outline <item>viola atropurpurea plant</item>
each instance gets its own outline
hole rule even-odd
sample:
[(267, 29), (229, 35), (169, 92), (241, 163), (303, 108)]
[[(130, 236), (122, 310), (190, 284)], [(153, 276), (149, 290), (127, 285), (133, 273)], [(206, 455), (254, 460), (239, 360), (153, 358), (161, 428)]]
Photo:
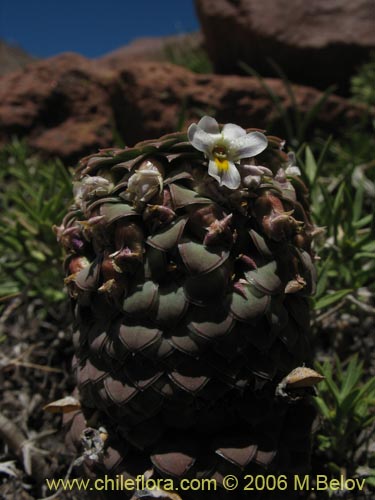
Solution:
[[(73, 305), (76, 324), (74, 368), (77, 382), (76, 411), (65, 414), (69, 442), (81, 451), (84, 443), (83, 465), (87, 473), (173, 478), (176, 488), (182, 478), (214, 478), (220, 484), (225, 474), (243, 475), (307, 470), (310, 453), (310, 432), (315, 410), (309, 398), (310, 387), (322, 377), (307, 367), (310, 362), (308, 297), (315, 291), (314, 253), (311, 244), (317, 230), (310, 218), (306, 189), (292, 155), (283, 151), (284, 141), (257, 130), (246, 130), (234, 124), (221, 125), (207, 116), (189, 127), (188, 133), (174, 133), (121, 150), (105, 150), (81, 160), (75, 179), (75, 201), (55, 232), (66, 253), (66, 282)], [(96, 429), (95, 460), (91, 458), (87, 439), (81, 443), (89, 428)], [(184, 493), (184, 499), (206, 497), (195, 490), (193, 496)], [(227, 498), (228, 493), (220, 489), (214, 498)]]

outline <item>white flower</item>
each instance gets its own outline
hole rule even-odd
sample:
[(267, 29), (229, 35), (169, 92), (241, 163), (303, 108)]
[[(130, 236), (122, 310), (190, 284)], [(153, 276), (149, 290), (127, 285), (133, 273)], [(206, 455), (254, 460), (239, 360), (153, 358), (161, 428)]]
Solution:
[(162, 176), (159, 171), (152, 169), (146, 169), (138, 170), (129, 178), (125, 198), (134, 203), (147, 202), (157, 193), (162, 191), (163, 187), (163, 181)]
[(300, 176), (301, 172), (298, 166), (296, 166), (296, 158), (294, 152), (289, 152), (288, 155), (288, 160), (287, 167), (285, 171), (286, 175), (291, 175)]
[(83, 203), (95, 197), (100, 197), (105, 196), (110, 193), (111, 189), (113, 188), (113, 184), (107, 179), (103, 177), (99, 176), (85, 176), (79, 181), (73, 183), (73, 193), (76, 205), (82, 209)]
[(280, 167), (277, 172), (275, 176), (275, 180), (280, 183), (286, 187), (287, 183), (291, 188), (292, 186), (289, 180), (288, 182), (287, 176), (300, 176), (301, 172), (298, 166), (295, 165), (296, 161), (295, 153), (289, 151), (288, 155), (288, 159), (287, 164), (285, 170)]
[(245, 164), (246, 160), (241, 161), (240, 171), (242, 179), (242, 183), (245, 187), (250, 188), (257, 188), (261, 183), (263, 176), (273, 177), (272, 171), (266, 167), (258, 165), (254, 165), (250, 163), (246, 163)]
[(241, 180), (241, 176), (235, 165), (243, 158), (251, 158), (261, 153), (267, 146), (268, 142), (266, 136), (259, 132), (252, 132), (248, 134), (243, 128), (231, 123), (224, 125), (221, 131), (216, 120), (209, 116), (205, 116), (200, 120), (198, 124), (191, 124), (188, 130), (188, 137), (191, 144), (197, 149), (205, 154), (209, 160), (209, 164), (208, 173), (218, 181), (220, 186), (222, 185), (232, 189), (236, 189), (240, 186)]

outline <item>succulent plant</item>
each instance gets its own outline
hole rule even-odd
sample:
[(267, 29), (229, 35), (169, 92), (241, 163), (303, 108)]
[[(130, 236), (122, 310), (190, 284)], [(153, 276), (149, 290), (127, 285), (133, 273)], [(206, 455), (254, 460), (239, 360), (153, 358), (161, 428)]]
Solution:
[[(305, 384), (302, 366), (310, 361), (308, 296), (315, 290), (315, 275), (311, 243), (316, 230), (309, 216), (308, 194), (290, 155), (284, 153), (282, 139), (227, 123), (222, 129), (212, 118), (205, 117), (185, 133), (168, 134), (155, 141), (144, 141), (131, 148), (103, 150), (80, 161), (74, 186), (75, 202), (55, 232), (66, 251), (66, 282), (72, 302), (76, 326), (74, 367), (81, 408), (66, 414), (67, 441), (78, 449), (88, 428), (106, 430), (101, 453), (83, 461), (87, 473), (97, 476), (108, 473), (134, 477), (152, 470), (154, 477), (180, 478), (214, 478), (219, 484), (227, 473), (239, 476), (267, 471), (303, 471), (308, 467), (311, 427), (314, 415), (307, 388), (318, 380), (308, 371)], [(184, 493), (183, 498), (200, 498), (198, 492)]]

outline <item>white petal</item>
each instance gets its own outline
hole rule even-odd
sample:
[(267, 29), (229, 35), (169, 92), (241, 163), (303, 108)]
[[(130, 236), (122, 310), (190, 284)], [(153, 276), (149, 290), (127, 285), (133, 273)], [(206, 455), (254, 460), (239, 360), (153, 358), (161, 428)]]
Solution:
[(240, 169), (243, 174), (248, 175), (253, 175), (258, 176), (267, 175), (272, 177), (273, 175), (272, 171), (266, 167), (262, 166), (258, 166), (249, 164), (241, 164), (241, 165)]
[(219, 171), (214, 160), (210, 160), (209, 162), (209, 166), (208, 171), (209, 175), (215, 178), (219, 183), (221, 186), (221, 178), (219, 174)]
[(198, 122), (197, 126), (206, 132), (212, 134), (218, 134), (220, 133), (219, 126), (216, 120), (213, 118), (209, 116), (205, 116), (201, 118), (202, 119)]
[(255, 188), (259, 186), (261, 182), (261, 176), (251, 175), (247, 175), (243, 180), (243, 185), (246, 187), (251, 188)]
[(235, 161), (242, 158), (255, 156), (259, 154), (267, 148), (268, 141), (265, 135), (259, 132), (252, 132), (244, 136), (236, 139), (232, 141), (231, 148), (231, 155)]
[(223, 172), (220, 172), (214, 160), (209, 160), (209, 166), (208, 173), (218, 181), (220, 186), (224, 185), (230, 189), (237, 189), (239, 186), (241, 181), (241, 177), (239, 172), (234, 163), (229, 161), (229, 165), (227, 170)]
[(279, 168), (276, 173), (275, 178), (276, 181), (280, 182), (284, 182), (286, 181), (286, 177), (285, 172), (283, 168)]
[(222, 133), (225, 139), (232, 141), (233, 140), (246, 135), (246, 131), (241, 127), (237, 125), (230, 123), (226, 124), (225, 124), (222, 130)]
[(228, 162), (229, 166), (228, 170), (224, 171), (221, 178), (221, 185), (223, 185), (229, 188), (230, 189), (237, 189), (240, 185), (241, 179), (240, 174), (233, 162)]
[(294, 165), (295, 166), (289, 166), (285, 171), (286, 174), (289, 175), (299, 176), (301, 175), (301, 171), (300, 171), (299, 167)]
[(296, 163), (296, 157), (294, 152), (292, 151), (291, 151), (287, 153), (288, 159), (288, 165), (291, 166), (295, 165)]
[(260, 167), (262, 170), (262, 175), (266, 175), (270, 177), (273, 177), (273, 172), (269, 169), (266, 167)]
[(192, 124), (189, 128), (187, 133), (190, 143), (198, 150), (207, 154), (209, 153), (214, 143), (218, 136), (211, 135), (207, 133), (197, 126), (197, 124)]

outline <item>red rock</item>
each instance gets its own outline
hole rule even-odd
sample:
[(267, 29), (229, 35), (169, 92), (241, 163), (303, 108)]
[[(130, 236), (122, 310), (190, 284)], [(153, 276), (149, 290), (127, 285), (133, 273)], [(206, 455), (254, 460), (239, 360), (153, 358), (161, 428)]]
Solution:
[[(246, 127), (267, 128), (272, 121), (277, 120), (277, 112), (268, 94), (255, 78), (239, 76), (199, 75), (174, 65), (154, 62), (122, 63), (110, 68), (74, 54), (66, 54), (29, 65), (26, 69), (0, 78), (0, 142), (5, 142), (15, 135), (26, 138), (30, 145), (45, 154), (58, 156), (69, 163), (100, 148), (114, 146), (116, 129), (129, 146), (141, 140), (156, 137), (175, 130), (181, 122), (186, 126), (204, 113), (213, 114), (220, 122), (234, 122)], [(339, 127), (359, 120), (366, 108), (351, 103), (337, 96), (330, 96), (318, 116), (317, 124), (325, 130), (336, 132)], [(306, 113), (321, 97), (322, 93), (309, 87), (294, 86), (294, 92), (301, 112)], [(267, 79), (266, 83), (279, 98), (287, 111), (293, 107), (282, 81), (275, 79)], [(277, 132), (285, 137), (285, 131), (280, 123)]]
[(78, 54), (64, 54), (29, 65), (23, 70), (6, 75), (0, 79), (0, 141), (4, 141), (15, 135), (27, 138), (30, 145), (45, 153), (59, 156), (66, 160), (75, 159), (83, 153), (92, 151), (92, 148), (103, 147), (113, 142), (112, 126), (113, 116), (109, 87), (113, 80), (113, 75), (102, 70), (99, 72), (95, 70), (94, 64)]
[[(267, 129), (271, 123), (279, 121), (277, 132), (282, 136), (286, 136), (279, 115), (269, 95), (256, 78), (240, 76), (206, 75), (195, 74), (183, 68), (171, 65), (146, 62), (124, 65), (124, 69), (118, 68), (122, 92), (117, 94), (115, 101), (116, 124), (126, 143), (131, 145), (143, 138), (156, 137), (175, 130), (179, 123), (183, 122), (185, 127), (204, 113), (213, 114), (220, 123), (233, 122), (245, 127), (255, 127)], [(340, 128), (365, 115), (367, 109), (363, 106), (354, 105), (340, 97), (332, 95), (327, 100), (314, 123), (330, 132), (337, 132)], [(295, 85), (293, 89), (300, 112), (304, 115), (321, 99), (323, 93), (312, 88)], [(278, 79), (266, 79), (265, 82), (275, 95), (279, 97), (286, 112), (292, 111), (293, 105), (282, 81)]]
[(195, 0), (197, 10), (204, 36), (206, 47), (217, 71), (221, 73), (239, 73), (238, 61), (242, 61), (257, 69), (263, 75), (275, 75), (266, 59), (271, 58), (284, 70), (290, 80), (323, 88), (333, 83), (347, 81), (361, 61), (368, 57), (369, 51), (375, 47), (374, 5), (372, 0), (238, 0)]

